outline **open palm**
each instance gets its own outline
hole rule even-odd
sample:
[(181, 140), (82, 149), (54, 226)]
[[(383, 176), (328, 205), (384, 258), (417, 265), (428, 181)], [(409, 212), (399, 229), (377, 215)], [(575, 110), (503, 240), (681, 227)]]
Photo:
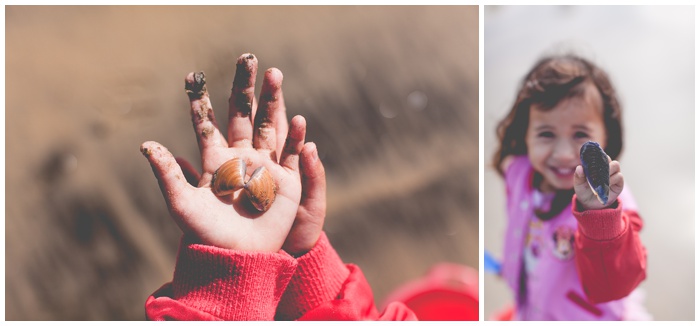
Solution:
[[(306, 129), (305, 120), (300, 116), (295, 117), (287, 128), (281, 91), (282, 73), (273, 68), (266, 71), (260, 98), (260, 104), (256, 103), (254, 93), (255, 76), (257, 71), (257, 58), (247, 54), (240, 57), (229, 103), (228, 142), (217, 127), (203, 73), (190, 73), (186, 78), (186, 89), (190, 100), (192, 120), (201, 153), (202, 171), (197, 187), (190, 185), (172, 154), (163, 146), (155, 142), (145, 142), (140, 148), (148, 159), (158, 180), (169, 210), (173, 218), (186, 235), (195, 237), (201, 243), (229, 249), (275, 252), (282, 248), (296, 216), (302, 194), (299, 164), (299, 156), (303, 148)], [(219, 197), (212, 192), (211, 185), (212, 176), (221, 165), (232, 158), (241, 158), (247, 165), (247, 178), (258, 166), (264, 166), (270, 173), (278, 189), (275, 200), (267, 211), (261, 212), (254, 208), (242, 189), (233, 194)]]

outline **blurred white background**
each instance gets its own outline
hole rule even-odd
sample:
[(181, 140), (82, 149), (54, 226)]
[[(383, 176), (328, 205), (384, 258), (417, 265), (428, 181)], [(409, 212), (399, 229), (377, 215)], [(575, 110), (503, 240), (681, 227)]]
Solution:
[[(694, 70), (694, 7), (680, 6), (485, 6), (484, 15), (484, 126), (485, 166), (484, 249), (498, 258), (502, 258), (503, 238), (506, 224), (504, 183), (491, 166), (497, 144), (496, 125), (507, 113), (513, 103), (519, 83), (530, 68), (544, 55), (572, 52), (590, 59), (608, 72), (618, 92), (623, 108), (624, 147), (620, 160), (626, 183), (637, 200), (644, 223), (641, 238), (648, 251), (647, 279), (640, 285), (646, 292), (646, 306), (656, 320), (694, 320), (695, 265), (694, 260)], [(484, 279), (485, 319), (512, 301), (512, 294), (503, 281), (488, 273)]]

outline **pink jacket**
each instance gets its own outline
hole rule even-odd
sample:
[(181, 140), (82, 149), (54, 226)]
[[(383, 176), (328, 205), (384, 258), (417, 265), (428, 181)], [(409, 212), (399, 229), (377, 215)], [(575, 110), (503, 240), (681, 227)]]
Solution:
[[(531, 320), (624, 320), (639, 317), (632, 314), (645, 310), (630, 294), (646, 276), (646, 251), (637, 234), (642, 229), (642, 221), (637, 212), (636, 205), (626, 186), (619, 198), (617, 207), (600, 210), (581, 211), (576, 204), (576, 195), (568, 207), (551, 220), (539, 222), (534, 214), (532, 178), (534, 171), (527, 157), (522, 156), (514, 158), (506, 173), (508, 226), (506, 232), (502, 276), (515, 293), (517, 300), (516, 319)], [(537, 251), (536, 263), (527, 274), (523, 274), (525, 246), (527, 236), (538, 236), (543, 244)], [(530, 230), (530, 223), (537, 223), (539, 230), (537, 235), (528, 234)], [(522, 289), (526, 289), (523, 295), (517, 295)]]

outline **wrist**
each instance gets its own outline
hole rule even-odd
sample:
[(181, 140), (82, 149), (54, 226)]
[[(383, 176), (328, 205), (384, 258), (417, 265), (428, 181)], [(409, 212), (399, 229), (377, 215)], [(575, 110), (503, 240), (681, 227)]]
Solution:
[(617, 199), (609, 203), (605, 206), (599, 207), (594, 207), (586, 204), (576, 199), (575, 202), (575, 209), (580, 212), (592, 210), (614, 209), (618, 209), (619, 203)]
[(311, 234), (305, 235), (303, 238), (299, 239), (301, 237), (295, 237), (290, 235), (285, 242), (282, 248), (287, 253), (296, 258), (300, 257), (312, 250), (318, 242), (321, 236), (322, 230), (320, 230)]
[(263, 253), (272, 254), (279, 253), (282, 248), (282, 244), (278, 240), (273, 242), (269, 238), (265, 238), (263, 242), (258, 236), (257, 241), (251, 237), (252, 241), (247, 241), (243, 242), (237, 241), (225, 241), (235, 236), (230, 236), (218, 238), (215, 237), (211, 238), (202, 237), (192, 233), (187, 232), (183, 234), (183, 241), (189, 244), (195, 244), (212, 247), (223, 250), (228, 250), (237, 251), (245, 253)]
[(627, 226), (622, 214), (622, 203), (616, 201), (606, 208), (585, 210), (578, 202), (576, 196), (573, 197), (574, 205), (572, 209), (574, 217), (578, 220), (579, 230), (586, 237), (594, 240), (603, 241), (613, 239), (617, 237), (624, 232)]

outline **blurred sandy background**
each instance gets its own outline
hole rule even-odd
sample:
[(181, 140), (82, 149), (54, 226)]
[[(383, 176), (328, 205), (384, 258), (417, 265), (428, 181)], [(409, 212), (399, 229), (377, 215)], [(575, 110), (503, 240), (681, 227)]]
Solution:
[(325, 229), (344, 261), (360, 265), (372, 287), (378, 304), (397, 285), (423, 275), (433, 264), (445, 261), (478, 267), (478, 9), (472, 7), (7, 7), (6, 12), (6, 278), (5, 311), (7, 320), (143, 320), (146, 296), (171, 279), (180, 232), (169, 216), (155, 178), (138, 148), (145, 140), (155, 140), (200, 167), (198, 149), (191, 125), (183, 79), (189, 71), (204, 70), (220, 127), (226, 129), (227, 101), (238, 55), (253, 52), (260, 60), (259, 88), (263, 70), (275, 65), (283, 71), (288, 117), (302, 113), (308, 120), (308, 140), (317, 143), (328, 174), (329, 209)]
[[(648, 251), (647, 279), (640, 286), (647, 291), (646, 306), (656, 320), (694, 320), (695, 259), (694, 246), (694, 178), (694, 98), (695, 44), (693, 7), (627, 6), (576, 6), (554, 7), (547, 6), (513, 7), (486, 6), (484, 20), (484, 66), (485, 96), (484, 103), (485, 183), (484, 232), (485, 249), (502, 258), (503, 238), (506, 224), (504, 184), (494, 169), (490, 167), (497, 144), (496, 125), (506, 114), (513, 103), (520, 81), (539, 58), (546, 54), (572, 51), (591, 59), (609, 73), (622, 101), (625, 144), (620, 160), (626, 183), (634, 195), (645, 224), (640, 236)], [(484, 281), (485, 316), (489, 315), (512, 301), (512, 294), (503, 281), (487, 274)]]

